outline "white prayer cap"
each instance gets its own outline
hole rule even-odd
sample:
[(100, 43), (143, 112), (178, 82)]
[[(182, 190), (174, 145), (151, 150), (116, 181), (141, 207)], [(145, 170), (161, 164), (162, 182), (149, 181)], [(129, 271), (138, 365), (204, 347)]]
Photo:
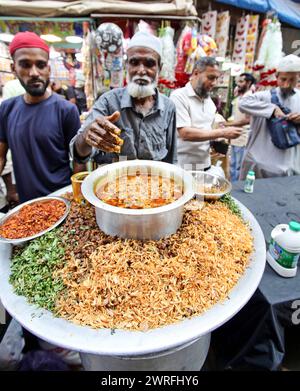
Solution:
[(132, 37), (128, 45), (128, 49), (132, 48), (133, 47), (144, 47), (149, 48), (153, 50), (158, 53), (161, 58), (162, 52), (162, 45), (160, 39), (149, 33), (143, 31), (139, 31)]
[(298, 56), (291, 54), (289, 55), (288, 55), (283, 58), (278, 66), (277, 71), (280, 72), (300, 72), (300, 59)]

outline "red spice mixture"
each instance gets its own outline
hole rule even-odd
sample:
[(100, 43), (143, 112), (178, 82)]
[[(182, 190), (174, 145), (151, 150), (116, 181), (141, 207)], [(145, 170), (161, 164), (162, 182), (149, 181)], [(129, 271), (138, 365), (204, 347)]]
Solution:
[(55, 200), (51, 200), (47, 201), (39, 201), (35, 203), (26, 205), (20, 209), (17, 213), (6, 220), (4, 224), (0, 228), (0, 235), (5, 238), (10, 239), (17, 239), (31, 236), (45, 230), (57, 222), (61, 216), (65, 213), (66, 207), (65, 203), (63, 201)]

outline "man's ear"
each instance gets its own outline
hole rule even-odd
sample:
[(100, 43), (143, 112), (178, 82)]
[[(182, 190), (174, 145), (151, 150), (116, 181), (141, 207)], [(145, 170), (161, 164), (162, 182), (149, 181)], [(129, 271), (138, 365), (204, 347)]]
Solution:
[(162, 65), (162, 61), (159, 55), (158, 57), (158, 65), (159, 73), (161, 71), (162, 67), (163, 63)]
[(11, 66), (11, 70), (14, 75), (16, 75), (15, 66), (15, 64), (13, 63), (11, 63), (10, 68)]
[(192, 71), (192, 76), (198, 76), (199, 72), (200, 74), (199, 69), (195, 68), (193, 72)]
[(190, 81), (194, 80), (195, 76), (196, 78), (200, 72), (199, 71), (197, 68), (195, 68), (190, 76)]

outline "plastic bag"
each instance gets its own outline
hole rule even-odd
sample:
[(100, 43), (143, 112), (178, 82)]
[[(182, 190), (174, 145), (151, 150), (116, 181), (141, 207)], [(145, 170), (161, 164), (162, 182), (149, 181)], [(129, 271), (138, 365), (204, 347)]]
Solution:
[(68, 371), (69, 369), (68, 365), (56, 354), (52, 352), (48, 351), (40, 350), (34, 350), (26, 353), (21, 361), (19, 368), (19, 371)]
[(176, 52), (173, 40), (174, 38), (174, 29), (170, 27), (166, 27), (161, 38), (162, 46), (162, 67), (160, 75), (163, 78), (170, 81), (175, 81), (175, 72), (176, 56)]
[(0, 370), (16, 370), (19, 364), (23, 357), (22, 351), (24, 347), (25, 343), (23, 336), (23, 331), (21, 325), (14, 319), (12, 319), (8, 327), (0, 344)]
[(39, 339), (39, 344), (42, 349), (56, 354), (67, 364), (73, 366), (80, 366), (81, 364), (81, 360), (80, 356), (78, 352), (62, 348), (47, 342), (41, 339)]

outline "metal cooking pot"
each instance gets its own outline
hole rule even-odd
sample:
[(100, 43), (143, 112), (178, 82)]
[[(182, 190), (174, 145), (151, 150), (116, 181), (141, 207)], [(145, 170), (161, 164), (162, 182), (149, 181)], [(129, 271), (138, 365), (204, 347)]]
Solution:
[[(171, 164), (162, 162), (143, 160), (133, 160), (129, 161), (123, 161), (103, 166), (94, 171), (84, 179), (81, 189), (83, 195), (88, 202), (95, 206), (97, 223), (100, 229), (107, 234), (124, 238), (156, 240), (170, 235), (176, 232), (181, 225), (184, 211), (184, 204), (188, 202), (194, 195), (193, 182), (193, 178), (191, 174), (181, 168)], [(161, 207), (146, 209), (129, 209), (112, 206), (98, 199), (95, 194), (95, 187), (102, 182), (112, 181), (115, 178), (121, 175), (126, 175), (131, 172), (135, 172), (138, 170), (142, 171), (148, 170), (154, 175), (161, 175), (174, 179), (176, 183), (181, 183), (183, 186), (183, 195), (177, 200), (171, 203)]]

